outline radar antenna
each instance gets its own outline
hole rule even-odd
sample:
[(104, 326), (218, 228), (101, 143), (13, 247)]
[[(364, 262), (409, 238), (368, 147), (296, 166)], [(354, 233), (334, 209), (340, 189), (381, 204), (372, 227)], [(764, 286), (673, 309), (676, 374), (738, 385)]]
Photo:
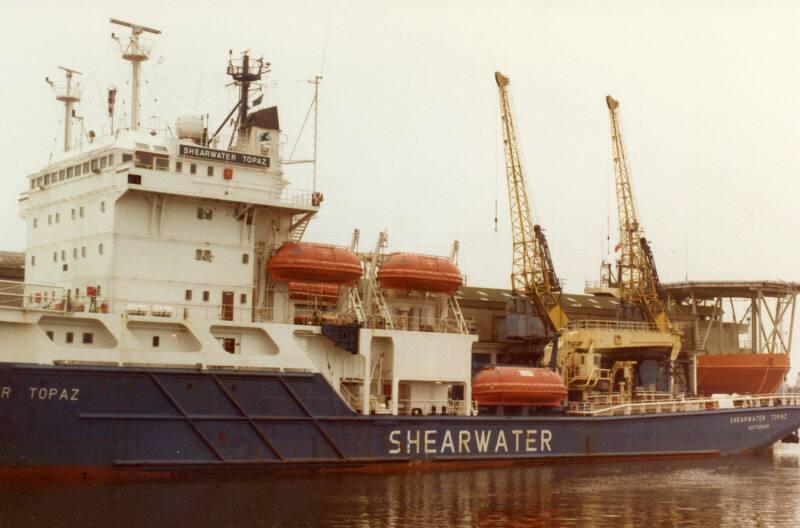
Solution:
[(147, 39), (140, 39), (140, 35), (144, 32), (155, 34), (161, 34), (160, 30), (147, 27), (112, 18), (111, 23), (130, 28), (131, 32), (127, 45), (123, 45), (122, 40), (113, 33), (111, 37), (119, 42), (122, 53), (122, 58), (131, 62), (132, 68), (131, 125), (131, 130), (136, 130), (140, 125), (140, 81), (141, 63), (149, 59), (150, 51), (152, 50), (153, 42)]

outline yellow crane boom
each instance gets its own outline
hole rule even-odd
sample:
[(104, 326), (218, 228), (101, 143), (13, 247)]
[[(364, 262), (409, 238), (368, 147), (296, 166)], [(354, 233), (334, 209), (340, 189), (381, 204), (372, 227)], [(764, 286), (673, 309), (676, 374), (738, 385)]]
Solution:
[(510, 79), (499, 72), (495, 72), (495, 79), (498, 87), (501, 111), (513, 244), (513, 256), (511, 280), (513, 293), (521, 295), (525, 295), (532, 301), (543, 320), (551, 330), (555, 331), (566, 326), (568, 319), (559, 302), (561, 287), (553, 265), (548, 245), (543, 231), (539, 225), (533, 223), (527, 194), (526, 183), (517, 140), (518, 135), (513, 112), (509, 87)]
[(648, 320), (656, 324), (661, 331), (666, 331), (669, 327), (670, 322), (663, 303), (659, 294), (660, 284), (653, 256), (638, 219), (618, 116), (619, 102), (609, 95), (606, 100), (610, 115), (613, 159), (614, 164), (620, 244), (620, 251), (618, 279), (622, 303), (638, 306)]

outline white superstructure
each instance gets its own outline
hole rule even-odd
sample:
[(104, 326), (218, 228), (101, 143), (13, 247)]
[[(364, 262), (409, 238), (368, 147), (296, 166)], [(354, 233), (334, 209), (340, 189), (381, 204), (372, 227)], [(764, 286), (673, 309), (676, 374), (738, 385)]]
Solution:
[[(142, 47), (137, 35), (150, 29), (123, 22), (133, 33), (122, 55), (134, 65), (134, 114), (128, 127), (73, 149), (68, 142), (43, 170), (29, 176), (29, 189), (20, 196), (21, 214), (27, 226), (25, 285), (3, 284), (0, 290), (0, 360), (22, 363), (136, 365), (197, 369), (216, 368), (320, 371), (357, 411), (366, 412), (442, 412), (464, 414), (470, 412), (471, 345), (478, 338), (470, 334), (454, 298), (421, 292), (377, 293), (374, 280), (363, 279), (358, 287), (345, 291), (349, 303), (340, 302), (336, 314), (384, 311), (383, 318), (354, 317), (360, 323), (357, 354), (344, 349), (322, 334), (317, 307), (291, 298), (287, 281), (269, 280), (268, 261), (285, 242), (300, 239), (307, 224), (320, 207), (321, 194), (291, 188), (281, 169), (280, 130), (277, 108), (267, 108), (248, 114), (248, 83), (265, 71), (262, 61), (231, 63), (228, 73), (242, 86), (235, 140), (230, 147), (217, 143), (201, 116), (181, 115), (170, 135), (155, 135), (138, 127), (138, 76), (146, 51), (132, 59), (130, 49)], [(408, 313), (417, 314), (417, 321), (408, 322)], [(302, 315), (303, 310), (313, 310), (314, 317)], [(367, 307), (360, 304), (364, 298), (372, 299)], [(392, 317), (400, 317), (400, 324), (391, 324)], [(446, 323), (455, 314), (456, 324)]]

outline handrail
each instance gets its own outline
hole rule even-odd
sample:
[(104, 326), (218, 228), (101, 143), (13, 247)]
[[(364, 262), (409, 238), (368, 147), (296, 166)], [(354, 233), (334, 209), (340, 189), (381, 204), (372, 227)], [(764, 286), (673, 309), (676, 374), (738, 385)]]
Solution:
[(577, 320), (571, 321), (567, 324), (567, 330), (600, 330), (617, 331), (622, 330), (627, 331), (656, 332), (660, 331), (655, 323), (627, 321), (592, 320)]
[(619, 416), (700, 411), (742, 408), (755, 408), (783, 406), (800, 406), (800, 393), (788, 393), (784, 394), (752, 396), (738, 395), (708, 398), (660, 400), (641, 402), (630, 402), (596, 408), (598, 404), (586, 403), (574, 403), (570, 405), (569, 414), (579, 416)]
[[(242, 304), (236, 295), (231, 304), (207, 301), (167, 301), (144, 298), (124, 298), (82, 295), (69, 295), (64, 288), (59, 286), (0, 280), (0, 308), (41, 310), (62, 313), (104, 313), (125, 314), (132, 317), (155, 317), (166, 320), (180, 320), (193, 319), (263, 323), (268, 322), (314, 326), (325, 323), (338, 324), (353, 322), (344, 319), (335, 309), (295, 307), (291, 310), (286, 310), (282, 316), (274, 307), (258, 308), (246, 303)], [(462, 324), (454, 317), (444, 319), (431, 316), (403, 316), (401, 325), (395, 325), (394, 329), (401, 330), (457, 334), (475, 334), (477, 330), (476, 321), (468, 319)], [(365, 320), (365, 326), (369, 328), (384, 328), (382, 321), (375, 317)]]

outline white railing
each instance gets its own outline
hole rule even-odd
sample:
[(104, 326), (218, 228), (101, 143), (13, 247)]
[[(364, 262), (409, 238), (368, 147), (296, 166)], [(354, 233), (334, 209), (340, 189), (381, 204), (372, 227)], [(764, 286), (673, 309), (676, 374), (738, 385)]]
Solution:
[(66, 308), (64, 288), (50, 285), (37, 284), (14, 281), (0, 280), (0, 307), (21, 310), (25, 309), (58, 312), (64, 312)]
[[(154, 317), (170, 320), (198, 319), (215, 321), (268, 322), (314, 326), (322, 324), (348, 324), (357, 322), (344, 317), (333, 307), (296, 307), (279, 315), (273, 307), (254, 308), (250, 305), (239, 303), (239, 296), (234, 296), (232, 304), (215, 303), (202, 301), (172, 302), (154, 299), (132, 299), (68, 294), (63, 287), (0, 280), (0, 308), (29, 309), (66, 313), (104, 313), (125, 314), (132, 317)], [(393, 329), (442, 333), (465, 333), (456, 318), (417, 317), (400, 318), (402, 325), (395, 325)], [(368, 328), (385, 328), (380, 318), (367, 318), (363, 325)], [(465, 320), (466, 329), (471, 335), (476, 332), (475, 320)]]
[(571, 403), (569, 407), (569, 414), (584, 416), (620, 416), (654, 414), (741, 408), (768, 408), (782, 406), (795, 406), (800, 407), (800, 394), (788, 394), (753, 396), (746, 396), (738, 395), (710, 398), (680, 399), (660, 400), (640, 402), (630, 402), (611, 405), (589, 402)]
[(592, 320), (578, 320), (567, 323), (567, 330), (593, 330), (616, 331), (660, 332), (656, 324), (644, 322), (620, 321)]

